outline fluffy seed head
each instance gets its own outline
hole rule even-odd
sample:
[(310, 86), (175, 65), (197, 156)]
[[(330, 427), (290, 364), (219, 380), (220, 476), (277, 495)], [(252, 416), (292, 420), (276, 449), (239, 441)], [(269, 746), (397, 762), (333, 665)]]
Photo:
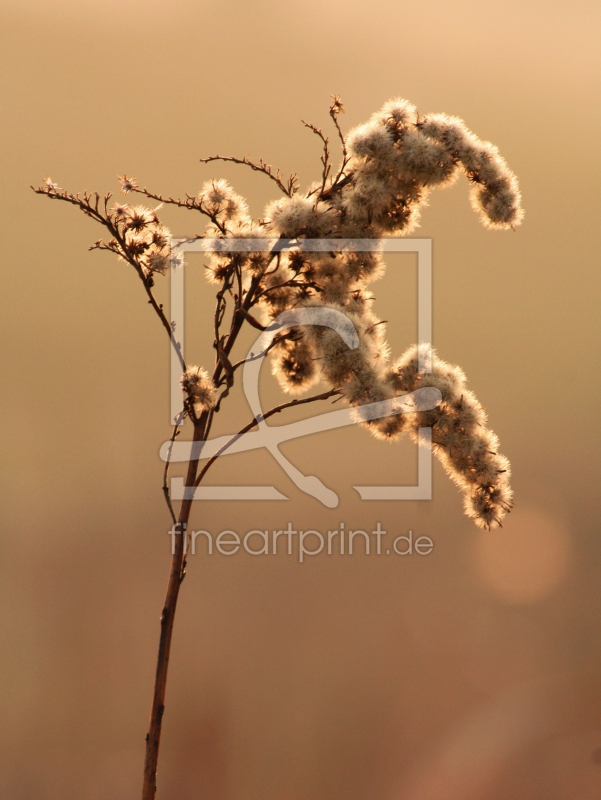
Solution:
[(211, 379), (206, 371), (202, 368), (198, 366), (191, 366), (184, 372), (180, 381), (183, 390), (194, 405), (195, 409), (199, 411), (209, 410), (215, 407), (216, 403), (216, 389)]

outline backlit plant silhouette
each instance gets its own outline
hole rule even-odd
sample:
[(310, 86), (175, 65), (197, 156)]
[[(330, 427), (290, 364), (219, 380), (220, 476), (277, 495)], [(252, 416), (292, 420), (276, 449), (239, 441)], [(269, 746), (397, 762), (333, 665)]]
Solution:
[[(390, 357), (383, 324), (374, 313), (369, 284), (382, 276), (385, 266), (379, 251), (308, 252), (297, 245), (305, 239), (378, 239), (410, 233), (418, 223), (421, 206), (432, 189), (448, 186), (463, 172), (471, 185), (471, 202), (486, 227), (513, 228), (523, 219), (517, 182), (494, 146), (479, 140), (459, 119), (441, 114), (420, 116), (413, 105), (400, 99), (389, 102), (366, 123), (344, 136), (337, 120), (344, 107), (336, 96), (329, 110), (342, 151), (340, 165), (333, 169), (328, 138), (316, 126), (306, 125), (320, 138), (323, 147), (321, 179), (302, 194), (295, 174), (287, 179), (262, 161), (215, 156), (203, 161), (233, 161), (268, 175), (284, 196), (268, 205), (261, 220), (252, 220), (246, 202), (223, 180), (208, 181), (198, 194), (175, 200), (139, 187), (135, 178), (120, 177), (121, 191), (197, 212), (209, 219), (203, 237), (214, 241), (206, 276), (217, 288), (214, 321), (215, 362), (211, 372), (185, 363), (175, 328), (152, 293), (156, 277), (182, 266), (182, 259), (172, 248), (171, 234), (158, 217), (159, 208), (110, 202), (111, 195), (88, 194), (74, 195), (61, 189), (49, 179), (34, 191), (76, 206), (107, 229), (108, 239), (98, 241), (90, 248), (109, 250), (135, 269), (182, 365), (183, 408), (171, 440), (187, 417), (192, 425), (195, 444), (207, 440), (215, 414), (219, 412), (245, 360), (233, 362), (233, 347), (245, 323), (264, 331), (282, 312), (304, 308), (331, 309), (347, 316), (356, 330), (359, 345), (351, 350), (334, 329), (320, 325), (293, 326), (278, 332), (268, 348), (275, 375), (285, 393), (298, 394), (321, 380), (327, 389), (319, 394), (286, 402), (262, 415), (262, 420), (293, 405), (340, 396), (357, 411), (357, 421), (380, 439), (395, 439), (407, 432), (417, 441), (420, 427), (432, 429), (432, 448), (453, 481), (463, 490), (465, 512), (479, 527), (497, 527), (511, 507), (508, 463), (499, 453), (497, 436), (487, 428), (485, 411), (467, 387), (463, 371), (434, 356), (428, 343), (413, 346), (394, 362)], [(143, 800), (155, 798), (157, 764), (172, 632), (179, 589), (185, 573), (185, 535), (176, 537), (165, 606), (162, 613), (159, 654), (145, 760)], [(441, 402), (433, 410), (376, 417), (361, 411), (362, 406), (388, 400), (427, 386), (440, 390)], [(185, 534), (193, 500), (187, 495), (176, 515), (169, 494), (166, 467), (163, 487), (174, 525)], [(227, 251), (227, 239), (266, 239), (276, 239), (275, 245), (261, 252)], [(210, 459), (201, 470), (194, 451), (187, 467), (186, 487), (197, 487), (216, 458)], [(250, 430), (257, 422), (253, 419), (240, 433)]]

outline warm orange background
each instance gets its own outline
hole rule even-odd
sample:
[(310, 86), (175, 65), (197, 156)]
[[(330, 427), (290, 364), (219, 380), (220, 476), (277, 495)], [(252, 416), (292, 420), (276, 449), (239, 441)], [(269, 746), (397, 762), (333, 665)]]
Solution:
[[(319, 177), (319, 143), (300, 118), (327, 128), (330, 93), (340, 93), (348, 111), (340, 120), (347, 131), (395, 95), (408, 98), (422, 110), (457, 114), (478, 135), (495, 143), (520, 179), (527, 218), (516, 233), (485, 231), (469, 208), (466, 180), (432, 196), (417, 235), (434, 239), (434, 343), (442, 358), (462, 365), (513, 465), (516, 507), (502, 532), (481, 533), (462, 514), (460, 497), (436, 461), (432, 502), (360, 503), (352, 484), (412, 482), (416, 452), (409, 441), (389, 447), (352, 428), (286, 444), (283, 449), (298, 467), (339, 492), (342, 504), (331, 512), (296, 489), (266, 452), (231, 457), (216, 468), (211, 482), (275, 484), (289, 503), (198, 503), (191, 526), (212, 531), (282, 528), (364, 528), (431, 536), (436, 546), (429, 557), (317, 556), (300, 565), (294, 557), (191, 557), (176, 624), (159, 774), (159, 799), (198, 800), (596, 800), (601, 794), (601, 719), (599, 343), (600, 5), (550, 2), (283, 2), (227, 3), (4, 0), (1, 5), (2, 115), (2, 475), (1, 797), (10, 800), (112, 800), (139, 797), (161, 608), (169, 566), (168, 516), (162, 498), (159, 446), (168, 436), (168, 343), (133, 273), (109, 254), (86, 251), (102, 232), (73, 208), (35, 196), (28, 187), (50, 175), (62, 188), (118, 192), (117, 172), (166, 194), (195, 193), (209, 177), (227, 177), (248, 199), (256, 217), (278, 189), (265, 178), (242, 167), (199, 164), (201, 155), (245, 153), (299, 174), (302, 187)], [(396, 355), (415, 339), (415, 260), (396, 255), (375, 294)], [(200, 257), (190, 260), (188, 341), (195, 358), (210, 366), (213, 354), (206, 337), (214, 289), (203, 282)], [(243, 400), (235, 396), (215, 432), (233, 431), (249, 419)], [(188, 213), (164, 215), (176, 235), (202, 232), (202, 221)], [(266, 374), (265, 403), (280, 396)]]

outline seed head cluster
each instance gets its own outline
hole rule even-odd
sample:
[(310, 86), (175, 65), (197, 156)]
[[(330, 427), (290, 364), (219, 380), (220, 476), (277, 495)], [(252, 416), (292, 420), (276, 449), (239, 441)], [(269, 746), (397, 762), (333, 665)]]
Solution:
[[(463, 491), (466, 513), (481, 527), (496, 527), (511, 507), (508, 460), (498, 453), (498, 438), (487, 428), (485, 411), (466, 386), (463, 371), (437, 358), (428, 345), (420, 345), (432, 371), (420, 370), (420, 347), (412, 347), (394, 363), (385, 339), (385, 324), (373, 313), (370, 284), (383, 274), (385, 266), (379, 252), (309, 252), (292, 248), (273, 258), (263, 254), (213, 253), (208, 273), (210, 281), (222, 282), (235, 261), (248, 287), (251, 277), (260, 276), (258, 302), (267, 323), (287, 309), (303, 307), (330, 308), (346, 315), (355, 325), (360, 345), (351, 351), (334, 330), (319, 325), (294, 329), (272, 349), (273, 371), (285, 393), (299, 393), (320, 380), (341, 392), (351, 407), (386, 400), (426, 385), (440, 389), (443, 402), (434, 410), (360, 421), (379, 439), (394, 440), (406, 432), (417, 439), (419, 427), (432, 427), (432, 448), (452, 479)], [(344, 164), (335, 179), (314, 184), (304, 195), (294, 194), (268, 204), (259, 226), (251, 221), (245, 202), (223, 181), (208, 183), (201, 194), (206, 205), (211, 205), (223, 226), (220, 233), (214, 225), (210, 234), (221, 238), (259, 235), (292, 239), (340, 238), (345, 239), (377, 239), (411, 233), (419, 221), (420, 211), (432, 189), (448, 186), (463, 172), (471, 185), (471, 202), (485, 226), (492, 228), (515, 228), (523, 218), (517, 181), (494, 146), (475, 137), (461, 120), (441, 114), (421, 116), (409, 102), (399, 99), (389, 102), (366, 123), (351, 131), (345, 140)]]
[(146, 277), (156, 274), (165, 274), (172, 262), (171, 239), (171, 233), (160, 221), (157, 215), (159, 208), (151, 209), (141, 205), (135, 206), (124, 204), (115, 203), (111, 211), (116, 226), (122, 237), (126, 253), (134, 258)]
[[(384, 323), (374, 314), (371, 285), (386, 269), (379, 248), (367, 251), (351, 246), (353, 240), (378, 240), (412, 233), (431, 191), (448, 186), (462, 174), (469, 180), (471, 204), (486, 228), (514, 229), (524, 218), (517, 181), (495, 146), (476, 137), (460, 119), (442, 114), (420, 115), (414, 105), (400, 98), (392, 101), (344, 137), (336, 119), (344, 110), (337, 96), (329, 110), (342, 145), (342, 164), (333, 172), (327, 137), (314, 125), (306, 125), (321, 138), (324, 147), (322, 177), (304, 193), (299, 192), (296, 174), (283, 183), (281, 174), (262, 161), (215, 156), (203, 161), (224, 160), (248, 165), (275, 181), (285, 197), (268, 204), (260, 221), (252, 220), (246, 201), (223, 180), (209, 180), (198, 194), (175, 200), (141, 189), (134, 177), (119, 176), (122, 194), (134, 193), (201, 213), (211, 220), (202, 238), (211, 240), (207, 278), (218, 287), (214, 328), (218, 362), (212, 379), (202, 367), (186, 367), (181, 382), (189, 407), (201, 413), (219, 408), (217, 395), (225, 397), (234, 381), (235, 366), (227, 359), (244, 319), (260, 329), (286, 310), (317, 307), (322, 321), (331, 309), (333, 325), (304, 325), (281, 332), (269, 347), (273, 372), (285, 393), (296, 394), (321, 381), (344, 396), (358, 422), (379, 439), (392, 441), (407, 433), (420, 442), (419, 428), (432, 428), (432, 448), (464, 496), (465, 512), (481, 527), (497, 527), (512, 505), (509, 461), (498, 452), (498, 438), (488, 429), (486, 415), (459, 368), (440, 360), (427, 343), (411, 347), (396, 361), (391, 360)], [(49, 178), (35, 191), (72, 203), (107, 227), (113, 237), (109, 242), (97, 241), (93, 248), (109, 249), (134, 266), (174, 343), (174, 330), (151, 292), (155, 276), (183, 264), (183, 254), (172, 251), (170, 232), (157, 217), (157, 209), (117, 201), (108, 209), (109, 194), (104, 199), (104, 212), (99, 194), (70, 195)], [(391, 400), (422, 387), (436, 387), (443, 401), (434, 410), (377, 417), (364, 406)], [(341, 313), (353, 322), (359, 345), (350, 349), (334, 328)], [(233, 249), (227, 242), (231, 238), (279, 240), (280, 247)], [(303, 240), (342, 239), (347, 245), (324, 252), (302, 247)], [(220, 333), (227, 303), (235, 304), (229, 335)]]
[(216, 404), (217, 396), (216, 389), (209, 375), (202, 367), (192, 366), (184, 372), (180, 381), (183, 390), (193, 405), (196, 411), (200, 412), (214, 408)]

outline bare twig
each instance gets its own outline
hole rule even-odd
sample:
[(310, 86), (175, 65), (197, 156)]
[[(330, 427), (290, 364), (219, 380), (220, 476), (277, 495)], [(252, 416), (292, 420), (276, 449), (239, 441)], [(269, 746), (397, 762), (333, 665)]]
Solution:
[(246, 321), (253, 327), (263, 332), (267, 327), (258, 322), (255, 317), (250, 314), (249, 312), (242, 308), (241, 308), (236, 312), (243, 316)]
[(176, 419), (171, 438), (168, 454), (165, 465), (163, 480), (163, 492), (173, 523), (177, 523), (171, 500), (168, 482), (169, 469), (171, 456), (174, 442), (179, 433), (179, 429), (187, 413), (185, 408), (181, 411)]
[(285, 340), (294, 340), (298, 338), (296, 334), (286, 333), (276, 335), (265, 349), (259, 353), (244, 358), (232, 365), (232, 371), (234, 372), (246, 363), (249, 362), (255, 361), (262, 358), (269, 353), (272, 349)]
[(338, 173), (332, 184), (332, 187), (337, 186), (344, 173), (344, 171), (350, 159), (347, 148), (345, 139), (341, 129), (337, 118), (340, 113), (345, 113), (342, 103), (338, 95), (332, 95), (333, 102), (329, 110), (329, 114), (333, 121), (338, 133), (341, 142), (343, 158), (342, 164)]
[(142, 189), (137, 187), (131, 190), (150, 198), (159, 201), (160, 203), (174, 205), (177, 207), (197, 211), (209, 218), (213, 223), (222, 233), (226, 233), (226, 229), (223, 223), (218, 220), (215, 214), (208, 210), (199, 199), (192, 195), (186, 194), (186, 199), (174, 198), (170, 196), (166, 198), (159, 194), (152, 193), (145, 188)]
[(291, 197), (298, 191), (298, 177), (296, 173), (290, 175), (286, 185), (282, 182), (283, 172), (277, 168), (275, 175), (272, 170), (272, 167), (260, 159), (258, 164), (252, 161), (246, 156), (242, 159), (234, 157), (216, 155), (199, 160), (203, 163), (209, 163), (213, 161), (233, 162), (234, 163), (248, 166), (255, 171), (259, 171), (266, 175), (275, 182), (284, 194)]
[(302, 282), (293, 277), (288, 280), (268, 287), (264, 289), (257, 295), (256, 299), (257, 301), (262, 297), (267, 295), (271, 292), (286, 287), (309, 287), (314, 288), (319, 286), (314, 282)]
[(322, 131), (314, 125), (301, 120), (303, 124), (319, 136), (323, 143), (323, 149), (324, 151), (321, 157), (323, 167), (322, 176), (322, 185), (320, 195), (324, 192), (328, 176), (332, 167), (329, 163), (329, 159), (330, 153), (328, 145), (329, 140), (324, 135)]
[(85, 192), (81, 195), (46, 187), (31, 187), (35, 193), (47, 195), (50, 199), (58, 199), (79, 207), (86, 215), (91, 217), (105, 227), (113, 237), (106, 246), (100, 239), (90, 249), (108, 249), (120, 256), (134, 268), (143, 284), (145, 291), (154, 310), (168, 334), (183, 371), (186, 367), (180, 344), (175, 337), (171, 323), (167, 319), (160, 304), (156, 300), (152, 291), (153, 281), (153, 276), (145, 271), (139, 260), (132, 251), (115, 221), (114, 216), (107, 208), (111, 193), (103, 197), (104, 213), (100, 210), (100, 196), (97, 192), (93, 194)]
[(341, 393), (339, 389), (333, 389), (326, 392), (306, 398), (293, 400), (276, 407), (254, 419), (245, 426), (215, 453), (208, 461), (199, 474), (193, 486), (198, 487), (208, 470), (217, 459), (242, 436), (248, 432), (260, 422), (288, 408), (330, 398)]

